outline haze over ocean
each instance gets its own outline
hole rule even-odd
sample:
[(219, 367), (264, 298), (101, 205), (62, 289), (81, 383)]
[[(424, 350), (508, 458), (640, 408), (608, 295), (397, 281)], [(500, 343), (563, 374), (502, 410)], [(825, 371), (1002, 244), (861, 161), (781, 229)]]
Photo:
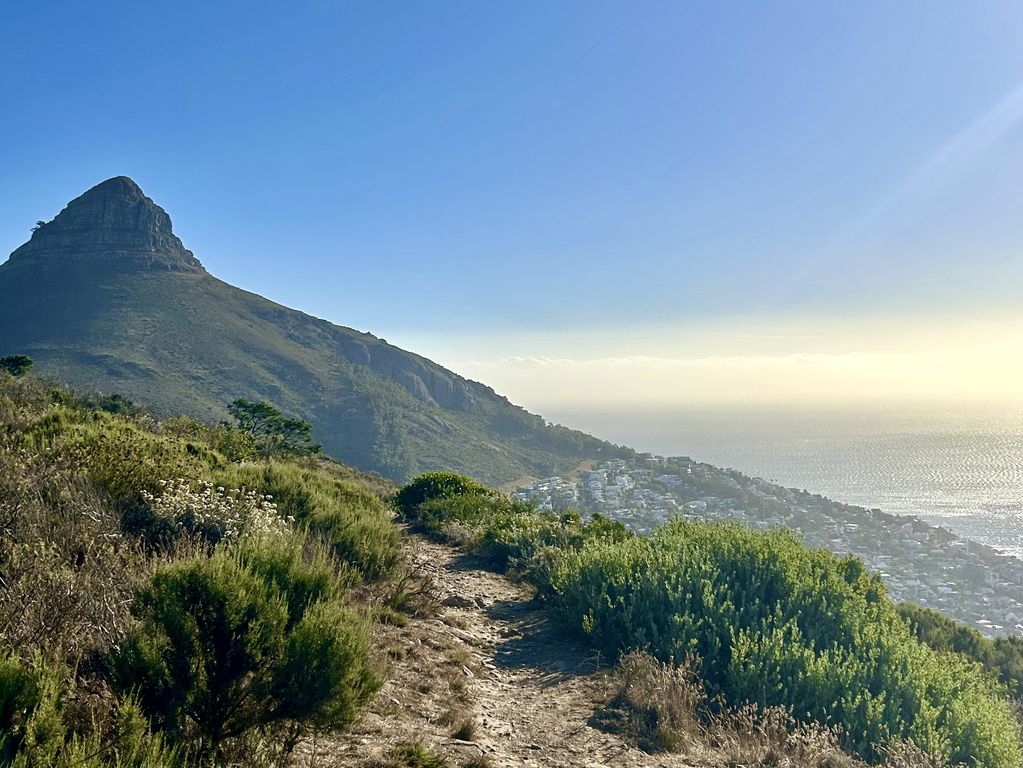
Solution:
[(827, 496), (835, 500), (902, 515), (911, 515), (1023, 558), (1023, 407), (983, 405), (964, 406), (872, 405), (840, 408), (720, 407), (648, 410), (554, 410), (548, 415), (557, 421), (590, 431), (604, 438), (663, 455), (682, 455)]

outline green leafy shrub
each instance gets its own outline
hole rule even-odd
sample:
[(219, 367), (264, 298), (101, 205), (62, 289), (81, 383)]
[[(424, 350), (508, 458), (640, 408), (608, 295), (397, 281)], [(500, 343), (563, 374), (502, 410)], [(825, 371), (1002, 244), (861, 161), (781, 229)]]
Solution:
[(348, 566), (335, 560), (327, 549), (305, 535), (294, 533), (285, 537), (247, 539), (234, 553), (240, 565), (273, 586), (285, 599), (288, 617), (286, 629), (290, 629), (301, 619), (309, 606), (320, 601), (340, 600), (349, 588), (358, 582), (358, 573)]
[(294, 464), (271, 463), (263, 468), (251, 465), (231, 466), (217, 474), (218, 483), (231, 487), (248, 487), (271, 497), (281, 515), (294, 518), (300, 526), (324, 538), (338, 558), (354, 567), (367, 579), (379, 579), (391, 573), (399, 558), (399, 537), (386, 506), (380, 498), (356, 482), (335, 477), (314, 466), (304, 467)]
[(365, 621), (337, 601), (329, 599), (323, 564), (304, 564), (289, 554), (270, 556), (266, 540), (247, 554), (216, 553), (209, 559), (176, 564), (157, 571), (150, 586), (139, 594), (134, 610), (140, 622), (115, 660), (117, 686), (124, 691), (137, 691), (141, 704), (157, 725), (177, 739), (188, 739), (202, 755), (223, 756), (231, 739), (241, 739), (255, 732), (274, 733), (288, 749), (310, 727), (344, 727), (378, 687), (368, 663), (368, 635)]
[(271, 685), (272, 667), (282, 653), (288, 609), (282, 596), (260, 577), (239, 565), (233, 558), (220, 554), (206, 561), (193, 561), (167, 567), (154, 574), (151, 585), (140, 593), (133, 610), (140, 623), (116, 658), (117, 682), (121, 691), (136, 691), (145, 710), (159, 727), (180, 738), (193, 731), (203, 750), (215, 751), (224, 739), (242, 734), (261, 723)]
[(909, 625), (912, 633), (924, 644), (939, 652), (952, 652), (961, 654), (981, 664), (987, 669), (992, 671), (1007, 688), (1013, 698), (1023, 700), (1023, 637), (1011, 636), (988, 639), (975, 629), (952, 619), (936, 611), (903, 602), (897, 606), (898, 613)]
[(157, 434), (126, 418), (101, 411), (89, 411), (78, 405), (57, 405), (47, 409), (19, 434), (19, 446), (44, 456), (50, 461), (66, 466), (80, 468), (95, 487), (108, 494), (113, 502), (124, 505), (139, 502), (141, 492), (159, 493), (162, 481), (177, 478), (192, 482), (207, 478), (211, 465), (225, 464), (224, 459), (207, 450), (201, 452), (184, 440), (171, 439)]
[(260, 458), (259, 447), (253, 437), (248, 433), (227, 423), (207, 424), (188, 417), (174, 417), (160, 421), (158, 428), (163, 434), (184, 439), (198, 450), (205, 446), (232, 462), (238, 462)]
[(494, 492), (480, 483), (457, 473), (444, 471), (420, 473), (400, 489), (395, 498), (395, 505), (402, 517), (409, 519), (413, 518), (418, 507), (425, 502), (448, 497), (481, 496), (493, 496)]
[(0, 657), (0, 735), (0, 763), (8, 765), (17, 753), (25, 737), (26, 717), (30, 718), (39, 703), (40, 693), (40, 684), (39, 675), (27, 667), (15, 656)]
[[(506, 570), (512, 565), (521, 570), (549, 567), (548, 559), (560, 550), (580, 547), (585, 541), (593, 539), (622, 541), (632, 535), (622, 524), (597, 514), (587, 523), (573, 509), (558, 514), (539, 511), (529, 504), (490, 490), (469, 479), (448, 473), (429, 473), (413, 480), (398, 492), (398, 498), (416, 499), (426, 497), (414, 505), (404, 517), (421, 530), (459, 544), (488, 561), (495, 569)], [(428, 491), (409, 489), (421, 484), (421, 478)], [(542, 579), (534, 579), (542, 587)], [(459, 488), (468, 489), (463, 494)]]
[(0, 658), (0, 765), (15, 768), (130, 768), (185, 768), (187, 761), (183, 753), (168, 746), (160, 736), (152, 734), (148, 722), (130, 698), (118, 702), (116, 709), (116, 727), (110, 738), (104, 740), (95, 729), (83, 734), (75, 732), (69, 723), (65, 706), (68, 694), (69, 672), (62, 664), (36, 656), (30, 664), (11, 656)]
[(696, 524), (676, 521), (659, 530), (652, 539), (632, 539), (622, 543), (596, 542), (559, 558), (553, 576), (554, 605), (564, 621), (609, 655), (644, 648), (663, 661), (679, 662), (690, 655), (700, 659), (700, 676), (709, 693), (733, 706), (784, 707), (798, 714), (800, 719), (843, 728), (845, 745), (865, 757), (878, 759), (880, 746), (891, 738), (910, 739), (929, 752), (940, 752), (952, 761), (991, 768), (1020, 764), (1019, 728), (1009, 706), (1000, 699), (978, 667), (956, 657), (939, 657), (915, 641), (895, 612), (878, 577), (868, 574), (859, 561), (805, 548), (794, 535), (779, 531), (757, 533), (734, 525)]
[(288, 634), (282, 661), (275, 673), (273, 696), (275, 703), (272, 715), (275, 719), (293, 724), (302, 732), (310, 730), (339, 730), (355, 722), (361, 710), (380, 686), (368, 663), (368, 632), (364, 621), (338, 601), (318, 601), (309, 607)]

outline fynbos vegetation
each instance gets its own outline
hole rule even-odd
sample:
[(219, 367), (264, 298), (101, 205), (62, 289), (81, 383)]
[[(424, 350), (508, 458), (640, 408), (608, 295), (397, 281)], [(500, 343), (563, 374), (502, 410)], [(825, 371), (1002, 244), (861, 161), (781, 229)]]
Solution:
[[(418, 477), (398, 493), (402, 515), (426, 531), (460, 543), (502, 568), (515, 567), (534, 583), (569, 632), (579, 634), (609, 659), (641, 650), (665, 665), (685, 665), (695, 673), (708, 716), (720, 719), (740, 716), (759, 724), (791, 721), (793, 730), (813, 728), (863, 759), (878, 763), (917, 752), (936, 764), (962, 764), (987, 768), (1008, 768), (1022, 764), (1019, 724), (1001, 686), (978, 664), (956, 653), (939, 653), (918, 641), (886, 594), (883, 584), (854, 558), (806, 548), (791, 532), (761, 533), (730, 524), (669, 523), (649, 538), (630, 536), (621, 527), (600, 518), (585, 523), (573, 514), (546, 514), (456, 480), (431, 475)], [(668, 727), (652, 739), (669, 746), (675, 738)]]
[[(399, 556), (399, 537), (379, 479), (363, 478), (306, 450), (269, 450), (260, 430), (177, 419), (156, 421), (139, 408), (108, 397), (79, 397), (29, 376), (4, 373), (0, 386), (0, 765), (105, 768), (221, 765), (282, 766), (304, 737), (350, 727), (381, 685), (371, 660), (368, 602), (353, 595), (373, 593), (383, 619), (398, 622), (423, 588)], [(646, 539), (599, 515), (585, 521), (577, 512), (544, 513), (452, 472), (419, 475), (394, 496), (398, 515), (413, 528), (464, 548), (493, 568), (528, 579), (563, 630), (584, 640), (604, 659), (622, 659), (617, 688), (598, 717), (645, 750), (687, 751), (697, 743), (738, 764), (846, 765), (1018, 767), (1022, 762), (1019, 725), (1002, 682), (1019, 689), (1012, 652), (936, 616), (892, 603), (880, 581), (857, 560), (807, 548), (790, 532), (757, 533), (736, 525), (671, 522)], [(464, 741), (475, 737), (477, 721), (466, 715), (450, 720), (449, 733)], [(390, 757), (404, 764), (433, 753), (418, 747)]]
[(32, 378), (0, 373), (0, 674), (0, 765), (157, 768), (241, 762), (248, 765), (279, 765), (305, 733), (343, 728), (352, 722), (380, 684), (370, 662), (366, 612), (348, 598), (351, 587), (387, 576), (397, 560), (397, 535), (384, 502), (346, 470), (321, 459), (296, 457), (295, 462), (268, 461), (264, 446), (249, 432), (223, 425), (211, 427), (183, 419), (156, 422), (137, 409), (102, 409), (97, 399), (81, 398)]

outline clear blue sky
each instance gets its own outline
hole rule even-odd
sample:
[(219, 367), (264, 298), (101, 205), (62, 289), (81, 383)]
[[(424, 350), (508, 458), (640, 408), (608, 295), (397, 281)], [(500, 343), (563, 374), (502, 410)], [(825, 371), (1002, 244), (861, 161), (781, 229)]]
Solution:
[(289, 305), (396, 340), (656, 328), (664, 336), (695, 321), (713, 323), (738, 315), (828, 317), (865, 312), (971, 312), (1023, 304), (1023, 6), (1017, 3), (854, 2), (341, 2), (5, 2), (0, 12), (0, 251), (7, 253), (25, 240), (35, 220), (52, 218), (66, 201), (107, 176), (129, 174), (172, 215), (178, 233), (213, 274)]

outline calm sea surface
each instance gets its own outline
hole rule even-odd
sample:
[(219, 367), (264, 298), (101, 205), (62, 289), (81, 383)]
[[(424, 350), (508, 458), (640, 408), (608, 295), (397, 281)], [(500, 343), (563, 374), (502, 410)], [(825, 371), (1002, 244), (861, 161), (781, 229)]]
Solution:
[(853, 410), (711, 409), (674, 411), (574, 412), (551, 413), (556, 420), (621, 444), (664, 455), (682, 455), (830, 497), (835, 500), (904, 515), (912, 515), (1023, 558), (1023, 409), (981, 407), (959, 408), (869, 408)]

